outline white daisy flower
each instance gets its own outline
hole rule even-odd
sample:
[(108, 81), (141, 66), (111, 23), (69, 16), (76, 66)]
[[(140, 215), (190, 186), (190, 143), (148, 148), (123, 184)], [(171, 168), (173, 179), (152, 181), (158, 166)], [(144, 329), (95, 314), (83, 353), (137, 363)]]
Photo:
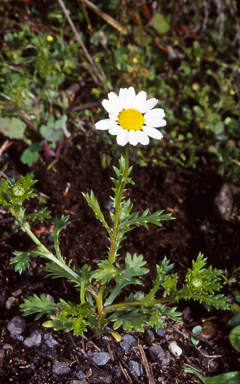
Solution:
[(145, 91), (141, 91), (137, 95), (133, 87), (127, 88), (121, 88), (119, 92), (119, 96), (113, 92), (108, 93), (108, 99), (103, 100), (102, 105), (109, 114), (109, 118), (100, 121), (95, 124), (96, 129), (101, 130), (108, 130), (111, 135), (117, 135), (117, 143), (122, 146), (126, 145), (128, 142), (135, 147), (139, 143), (145, 145), (149, 144), (149, 137), (160, 140), (163, 136), (161, 132), (157, 128), (161, 127), (166, 125), (166, 121), (162, 118), (165, 116), (164, 110), (159, 108), (152, 109), (158, 102), (158, 100), (154, 98), (147, 100), (147, 95)]

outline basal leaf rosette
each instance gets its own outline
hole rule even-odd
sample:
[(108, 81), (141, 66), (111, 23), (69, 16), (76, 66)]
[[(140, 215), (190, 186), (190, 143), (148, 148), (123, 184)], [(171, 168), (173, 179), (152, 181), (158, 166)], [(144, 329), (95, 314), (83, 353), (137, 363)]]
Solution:
[(100, 121), (95, 124), (96, 129), (101, 130), (108, 130), (111, 135), (115, 135), (118, 144), (123, 146), (129, 143), (135, 147), (138, 143), (145, 145), (149, 145), (149, 137), (160, 140), (162, 139), (163, 134), (157, 129), (166, 125), (166, 121), (163, 119), (165, 115), (164, 110), (159, 108), (153, 109), (159, 101), (155, 98), (151, 98), (147, 100), (147, 92), (141, 91), (137, 95), (133, 87), (128, 88), (121, 88), (118, 95), (112, 91), (108, 95), (108, 99), (104, 99), (102, 103), (103, 107), (109, 113), (109, 118)]

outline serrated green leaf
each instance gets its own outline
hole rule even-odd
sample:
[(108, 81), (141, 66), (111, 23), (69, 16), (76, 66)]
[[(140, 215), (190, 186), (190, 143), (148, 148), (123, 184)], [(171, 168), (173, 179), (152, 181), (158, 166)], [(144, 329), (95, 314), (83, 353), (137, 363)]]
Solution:
[(33, 314), (38, 314), (35, 316), (35, 320), (38, 320), (41, 316), (46, 315), (51, 315), (53, 310), (56, 308), (56, 304), (51, 301), (48, 295), (41, 294), (40, 298), (35, 294), (32, 295), (34, 296), (31, 296), (26, 299), (24, 299), (24, 303), (20, 305), (20, 309), (24, 316), (27, 316)]
[(218, 309), (222, 309), (224, 310), (229, 309), (228, 299), (221, 294), (217, 295), (213, 295), (215, 291), (219, 291), (222, 287), (220, 283), (221, 278), (222, 270), (213, 269), (213, 270), (211, 266), (208, 269), (204, 268), (207, 259), (203, 258), (203, 254), (199, 254), (196, 262), (192, 261), (192, 269), (188, 271), (185, 280), (186, 283), (183, 287), (179, 292), (179, 298), (198, 300), (200, 302), (204, 302), (209, 310), (211, 305)]
[(112, 264), (107, 261), (108, 260), (104, 260), (99, 262), (98, 263), (99, 269), (98, 269), (92, 273), (92, 278), (96, 279), (97, 281), (101, 281), (101, 284), (105, 284), (118, 274), (120, 273), (118, 269)]
[(150, 223), (154, 224), (158, 226), (162, 226), (161, 221), (171, 220), (175, 218), (171, 217), (171, 213), (169, 214), (162, 215), (163, 209), (162, 211), (158, 211), (151, 215), (148, 215), (148, 209), (144, 211), (144, 213), (139, 217), (138, 218), (138, 213), (133, 213), (127, 217), (126, 217), (120, 222), (119, 223), (118, 228), (124, 228), (124, 231), (128, 231), (132, 229), (133, 229), (134, 226), (140, 226), (141, 223), (144, 227), (148, 228), (148, 224)]
[(100, 206), (97, 200), (94, 195), (93, 191), (91, 190), (90, 196), (89, 194), (82, 193), (86, 200), (87, 200), (88, 204), (93, 210), (97, 219), (102, 223), (110, 236), (112, 232), (108, 225), (100, 208)]
[(31, 173), (26, 175), (26, 177), (21, 176), (19, 180), (12, 179), (10, 180), (2, 180), (0, 186), (0, 204), (2, 204), (13, 214), (16, 218), (18, 216), (14, 213), (14, 209), (19, 210), (21, 209), (22, 204), (25, 199), (34, 198), (32, 197), (38, 196), (32, 191), (34, 190), (30, 187), (38, 181), (33, 179), (34, 175)]
[(177, 296), (178, 293), (177, 288), (178, 277), (177, 273), (174, 274), (165, 276), (164, 279), (164, 283), (163, 281), (162, 285), (165, 289), (165, 290), (164, 294), (170, 296), (170, 295), (175, 296)]
[(38, 254), (37, 252), (31, 251), (25, 252), (18, 251), (12, 253), (16, 256), (10, 260), (10, 264), (16, 264), (14, 267), (15, 272), (19, 272), (20, 275), (26, 268), (29, 268), (30, 262), (30, 256), (36, 257)]
[(152, 312), (152, 313), (151, 317), (149, 321), (149, 324), (153, 329), (155, 326), (156, 330), (157, 330), (164, 327), (164, 320), (161, 314), (160, 313), (159, 309), (156, 306)]
[(69, 216), (65, 216), (63, 214), (59, 220), (56, 216), (54, 220), (54, 231), (52, 235), (54, 241), (54, 245), (56, 252), (57, 258), (62, 261), (64, 262), (64, 260), (62, 256), (61, 257), (61, 252), (59, 246), (59, 239), (60, 231), (68, 225), (68, 222)]
[(72, 330), (75, 336), (83, 335), (87, 330), (88, 326), (92, 328), (96, 328), (99, 327), (99, 317), (92, 313), (92, 307), (89, 303), (85, 303), (77, 305), (70, 302), (66, 302), (61, 299), (58, 305), (58, 311), (56, 315), (50, 315), (51, 320), (44, 323), (43, 322), (43, 326), (51, 327), (55, 330), (59, 330), (63, 329), (67, 332)]
[[(81, 285), (80, 278), (79, 279), (74, 279), (72, 275), (56, 264), (52, 262), (50, 263), (46, 263), (44, 268), (43, 269), (47, 272), (46, 277), (51, 277), (52, 279), (59, 278), (65, 278), (70, 282), (74, 282), (76, 287), (78, 287)], [(65, 260), (63, 258), (64, 263), (66, 264)], [(74, 268), (73, 269), (74, 271)]]
[(156, 264), (157, 273), (157, 277), (153, 287), (145, 298), (145, 300), (151, 301), (154, 297), (160, 286), (163, 282), (165, 278), (165, 276), (174, 266), (174, 264), (169, 264), (170, 262), (165, 256), (161, 264), (161, 266), (157, 265)]
[(108, 319), (112, 319), (110, 320), (113, 321), (113, 330), (117, 329), (122, 326), (123, 329), (127, 331), (132, 331), (133, 329), (140, 332), (144, 332), (144, 328), (147, 324), (147, 319), (148, 321), (147, 314), (150, 312), (145, 308), (142, 308), (138, 309), (134, 309), (130, 311), (126, 311), (122, 313), (117, 312), (117, 313), (109, 317)]
[(123, 182), (125, 186), (128, 183), (134, 184), (134, 183), (129, 176), (132, 170), (132, 167), (129, 167), (127, 177), (125, 174), (126, 163), (125, 159), (123, 155), (122, 154), (119, 160), (119, 168), (115, 167), (113, 167), (114, 170), (117, 176), (117, 179), (111, 178), (115, 186), (115, 188), (113, 188), (114, 193), (113, 202), (113, 207), (116, 208), (119, 194), (122, 184)]
[(182, 315), (182, 313), (177, 311), (177, 308), (175, 307), (169, 307), (164, 305), (158, 308), (158, 309), (162, 316), (165, 316), (170, 319), (174, 321), (181, 321)]
[(46, 207), (38, 211), (32, 213), (25, 217), (25, 220), (39, 220), (42, 224), (43, 222), (43, 220), (51, 218), (50, 214), (52, 213), (49, 210), (48, 212)]
[(115, 286), (111, 292), (110, 296), (106, 299), (105, 303), (105, 307), (111, 305), (113, 301), (122, 290), (124, 287), (130, 284), (142, 284), (141, 280), (133, 277), (136, 276), (140, 276), (144, 275), (149, 272), (149, 269), (143, 267), (146, 263), (147, 262), (143, 260), (143, 255), (136, 256), (138, 255), (134, 254), (132, 258), (131, 256), (128, 252), (125, 259), (125, 269), (124, 269), (120, 266), (118, 266), (119, 273), (115, 275), (116, 282)]

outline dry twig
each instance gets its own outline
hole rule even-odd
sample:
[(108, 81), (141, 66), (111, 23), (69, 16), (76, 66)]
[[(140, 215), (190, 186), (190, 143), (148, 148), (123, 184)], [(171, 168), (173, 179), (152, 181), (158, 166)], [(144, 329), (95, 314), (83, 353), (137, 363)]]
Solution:
[(140, 353), (142, 361), (142, 363), (145, 369), (149, 382), (149, 384), (155, 384), (155, 381), (151, 371), (151, 368), (148, 362), (144, 351), (142, 346), (138, 340), (138, 346)]
[(122, 33), (126, 32), (124, 28), (124, 27), (115, 20), (110, 16), (103, 12), (98, 8), (97, 8), (95, 4), (88, 0), (83, 0), (87, 7), (88, 7), (109, 24), (119, 31), (121, 33)]
[(102, 76), (98, 68), (94, 62), (88, 51), (79, 34), (76, 29), (74, 24), (69, 14), (68, 10), (67, 10), (63, 1), (64, 0), (58, 0), (58, 2), (70, 25), (74, 33), (76, 38), (80, 45), (83, 51), (85, 56), (90, 64), (95, 73), (96, 74), (92, 73), (91, 74), (94, 81), (97, 85), (101, 85), (98, 81), (102, 82)]

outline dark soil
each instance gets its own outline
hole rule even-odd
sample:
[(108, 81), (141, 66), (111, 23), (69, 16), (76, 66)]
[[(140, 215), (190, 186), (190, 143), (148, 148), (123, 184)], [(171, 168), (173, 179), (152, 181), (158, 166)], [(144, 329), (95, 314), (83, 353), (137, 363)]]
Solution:
[[(25, 318), (26, 327), (20, 336), (11, 336), (7, 328), (9, 321), (16, 316), (22, 316), (18, 306), (29, 295), (45, 293), (51, 295), (56, 301), (59, 297), (78, 302), (78, 294), (71, 285), (64, 281), (45, 279), (42, 269), (42, 260), (34, 259), (29, 270), (20, 275), (14, 272), (14, 266), (8, 264), (15, 250), (28, 250), (32, 245), (31, 241), (13, 225), (15, 221), (1, 208), (0, 228), (2, 239), (0, 245), (1, 268), (0, 275), (1, 336), (0, 351), (0, 365), (1, 383), (70, 383), (75, 384), (83, 382), (92, 383), (200, 383), (192, 375), (184, 373), (183, 366), (189, 366), (195, 368), (205, 376), (214, 376), (221, 373), (239, 370), (239, 355), (232, 347), (228, 338), (230, 330), (226, 323), (231, 317), (231, 313), (213, 310), (208, 312), (204, 306), (191, 301), (179, 303), (178, 308), (183, 311), (183, 322), (176, 323), (166, 320), (164, 329), (158, 332), (147, 327), (145, 333), (130, 332), (137, 344), (126, 352), (112, 335), (96, 336), (90, 333), (83, 337), (76, 337), (60, 332), (51, 332), (32, 317)], [(208, 264), (222, 269), (230, 276), (239, 252), (239, 226), (234, 220), (225, 221), (215, 215), (213, 202), (216, 195), (224, 181), (216, 172), (214, 166), (200, 164), (194, 172), (189, 173), (174, 166), (161, 167), (150, 164), (144, 168), (135, 163), (132, 174), (135, 185), (128, 188), (127, 193), (134, 205), (134, 210), (142, 212), (149, 207), (151, 213), (157, 210), (164, 210), (171, 213), (177, 219), (165, 223), (163, 227), (138, 228), (128, 233), (121, 250), (120, 262), (124, 260), (125, 252), (143, 254), (151, 273), (143, 281), (143, 288), (147, 293), (155, 277), (155, 265), (161, 262), (165, 254), (175, 264), (174, 271), (178, 273), (180, 285), (192, 261), (201, 251), (208, 259)], [(114, 175), (112, 168), (102, 169), (100, 153), (104, 145), (91, 135), (77, 136), (66, 144), (58, 161), (50, 169), (42, 157), (32, 169), (38, 182), (35, 186), (38, 193), (46, 197), (48, 208), (52, 213), (52, 217), (69, 214), (71, 223), (62, 233), (61, 242), (62, 255), (78, 266), (88, 263), (94, 267), (96, 261), (105, 257), (108, 244), (108, 239), (104, 229), (96, 219), (81, 193), (93, 190), (105, 214), (109, 216), (108, 210), (112, 185), (110, 177)], [(20, 153), (19, 142), (12, 144), (4, 154), (2, 162), (8, 161), (8, 169), (4, 172), (9, 176), (25, 174), (27, 170), (19, 160)], [(36, 222), (33, 225), (35, 232), (50, 249), (49, 232), (51, 221), (43, 224)], [(92, 353), (101, 351), (110, 353), (111, 358), (104, 366), (99, 366), (92, 360)], [(36, 330), (40, 333), (42, 342), (39, 346), (27, 347), (23, 342)], [(197, 324), (204, 325), (198, 346), (191, 344), (191, 330)], [(149, 351), (151, 345), (160, 345), (164, 352), (162, 357), (154, 360)], [(178, 357), (169, 352), (169, 347), (174, 340), (182, 350), (182, 354)], [(26, 209), (30, 212), (42, 206), (37, 198), (27, 203)], [(143, 371), (139, 374), (129, 364), (130, 360), (142, 363)], [(50, 333), (57, 343), (51, 347), (44, 342)], [(56, 370), (57, 362), (66, 363), (68, 370)], [(229, 289), (226, 284), (223, 292), (231, 298)], [(77, 149), (76, 144), (81, 144), (81, 150)], [(139, 288), (131, 286), (136, 292)]]

